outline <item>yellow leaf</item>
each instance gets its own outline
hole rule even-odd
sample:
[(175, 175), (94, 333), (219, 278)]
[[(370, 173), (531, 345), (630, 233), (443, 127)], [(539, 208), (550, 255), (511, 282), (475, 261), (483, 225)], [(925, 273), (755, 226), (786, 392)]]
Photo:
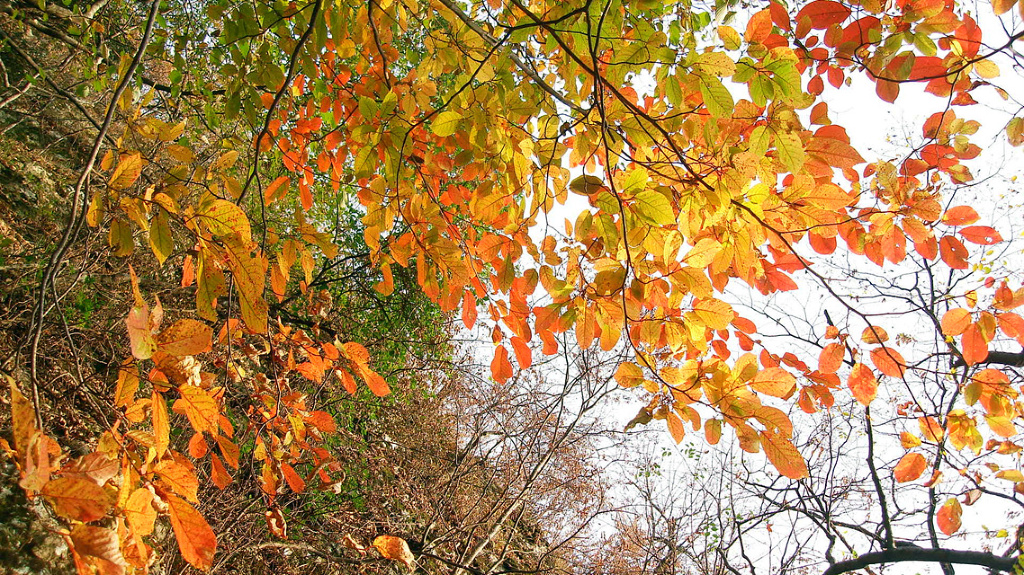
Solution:
[(111, 175), (108, 186), (115, 190), (123, 190), (129, 187), (139, 178), (143, 164), (142, 156), (137, 152), (133, 152), (122, 155), (117, 166)]
[(208, 432), (214, 435), (217, 434), (220, 413), (216, 400), (203, 388), (193, 385), (183, 385), (178, 388), (181, 396), (173, 405), (173, 410), (177, 413), (186, 415), (194, 429), (198, 432)]
[(708, 327), (718, 330), (726, 329), (733, 319), (735, 315), (731, 307), (728, 303), (715, 299), (702, 299), (694, 302), (693, 311), (699, 320)]
[(89, 522), (104, 518), (113, 506), (113, 502), (105, 490), (94, 482), (83, 477), (65, 476), (50, 481), (42, 487), (41, 494), (53, 504), (55, 512), (62, 517), (69, 520)]
[(772, 367), (763, 370), (757, 373), (750, 384), (751, 389), (760, 393), (784, 399), (788, 399), (796, 391), (796, 378), (790, 373), (782, 368)]
[(634, 387), (642, 383), (644, 378), (642, 369), (632, 362), (624, 362), (619, 365), (614, 376), (616, 380), (622, 387), (629, 388)]
[(456, 132), (459, 122), (463, 117), (457, 112), (448, 110), (440, 113), (432, 120), (431, 126), (431, 130), (436, 136), (443, 137), (447, 137), (452, 135)]
[(646, 189), (639, 192), (634, 196), (634, 200), (632, 206), (641, 219), (653, 225), (670, 225), (676, 223), (676, 217), (670, 201), (666, 196), (659, 192)]
[(158, 458), (162, 457), (166, 452), (169, 445), (169, 418), (166, 403), (162, 394), (154, 390), (152, 396), (152, 408), (153, 430), (155, 444), (154, 445)]
[(153, 498), (153, 493), (148, 489), (143, 487), (137, 489), (129, 496), (125, 509), (126, 518), (134, 533), (139, 536), (146, 536), (152, 534), (157, 514), (152, 504)]
[(805, 461), (794, 445), (787, 439), (768, 430), (760, 431), (762, 446), (770, 462), (783, 476), (796, 480), (807, 477), (809, 473)]
[(705, 268), (713, 262), (715, 257), (722, 248), (721, 244), (717, 241), (711, 238), (701, 238), (689, 251), (682, 261), (691, 267), (701, 269)]
[(242, 209), (235, 204), (226, 200), (217, 199), (203, 205), (203, 209), (196, 214), (197, 219), (201, 222), (209, 232), (215, 236), (229, 236), (236, 235), (246, 243), (251, 239), (251, 226), (249, 220)]

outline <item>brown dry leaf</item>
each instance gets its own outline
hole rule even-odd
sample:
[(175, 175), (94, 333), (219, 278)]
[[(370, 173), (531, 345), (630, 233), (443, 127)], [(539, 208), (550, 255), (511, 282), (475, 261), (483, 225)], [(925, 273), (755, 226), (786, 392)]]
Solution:
[(81, 524), (73, 529), (70, 535), (71, 540), (77, 553), (94, 559), (100, 573), (114, 575), (120, 575), (124, 573), (126, 564), (121, 551), (117, 533), (109, 529)]
[(346, 534), (343, 538), (341, 542), (343, 546), (364, 553), (367, 551), (368, 547), (358, 542), (351, 534)]
[(275, 508), (265, 512), (265, 519), (268, 526), (272, 533), (277, 537), (281, 539), (287, 539), (287, 525), (280, 509)]
[(408, 545), (404, 539), (398, 537), (387, 535), (383, 535), (377, 537), (372, 544), (385, 558), (401, 562), (411, 570), (415, 564), (415, 559)]

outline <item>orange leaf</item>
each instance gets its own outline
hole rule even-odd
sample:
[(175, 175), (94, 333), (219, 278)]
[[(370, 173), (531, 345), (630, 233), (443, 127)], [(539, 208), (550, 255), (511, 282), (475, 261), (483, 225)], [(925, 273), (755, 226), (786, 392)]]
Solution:
[(412, 569), (415, 562), (415, 559), (408, 545), (404, 539), (398, 537), (386, 535), (376, 537), (372, 544), (385, 558), (396, 561), (402, 562), (407, 568)]
[(83, 477), (65, 476), (48, 482), (41, 488), (41, 494), (53, 504), (55, 513), (66, 519), (85, 522), (95, 521), (105, 516), (113, 506), (113, 502), (104, 489), (92, 481)]
[(857, 401), (866, 406), (874, 399), (877, 393), (877, 380), (872, 370), (862, 363), (856, 363), (852, 369), (848, 379), (848, 385)]
[(334, 433), (337, 429), (336, 424), (333, 418), (329, 413), (322, 411), (314, 411), (305, 419), (323, 433)]
[(969, 266), (967, 259), (969, 254), (966, 248), (961, 241), (952, 236), (942, 236), (939, 242), (940, 252), (942, 259), (950, 268), (957, 269), (967, 269)]
[(230, 474), (218, 456), (214, 453), (212, 454), (210, 459), (211, 467), (211, 479), (216, 486), (220, 489), (224, 489), (231, 484), (233, 480)]
[(790, 440), (780, 435), (767, 430), (760, 432), (762, 446), (770, 462), (783, 476), (796, 480), (809, 476), (807, 465), (802, 456)]
[(375, 396), (382, 397), (390, 394), (390, 389), (386, 380), (378, 373), (364, 365), (359, 364), (357, 367), (359, 374), (363, 379), (371, 391)]
[(760, 393), (784, 399), (788, 399), (796, 391), (796, 379), (790, 372), (778, 367), (771, 367), (758, 372), (754, 377), (750, 384), (750, 388)]
[(959, 234), (966, 240), (976, 244), (985, 245), (991, 245), (1003, 241), (1001, 235), (993, 228), (989, 226), (969, 226), (959, 230)]
[(748, 42), (762, 42), (771, 34), (772, 28), (771, 14), (770, 10), (761, 10), (753, 15), (748, 22), (745, 34), (745, 40)]
[(941, 424), (933, 417), (930, 416), (918, 417), (919, 428), (924, 438), (929, 441), (935, 443), (939, 443), (943, 438), (945, 431)]
[(183, 557), (188, 563), (200, 570), (208, 571), (213, 566), (213, 558), (216, 551), (216, 536), (205, 519), (186, 501), (174, 495), (168, 494), (165, 498), (173, 530)]
[(115, 405), (119, 407), (127, 406), (134, 403), (135, 394), (138, 390), (140, 382), (138, 373), (138, 369), (131, 358), (127, 358), (121, 366), (118, 373), (118, 380), (114, 396), (115, 400)]
[(189, 442), (188, 452), (191, 457), (195, 459), (202, 459), (209, 451), (209, 447), (202, 433), (200, 432), (195, 432)]
[(707, 442), (711, 445), (715, 445), (719, 442), (722, 433), (721, 426), (721, 420), (717, 419), (710, 419), (705, 422), (705, 434)]
[(212, 343), (212, 328), (200, 321), (189, 319), (182, 319), (169, 326), (158, 334), (155, 339), (157, 345), (162, 352), (175, 356), (187, 356), (194, 355), (210, 350)]
[(902, 378), (906, 370), (906, 363), (903, 357), (894, 349), (890, 347), (887, 348), (879, 347), (874, 349), (869, 353), (873, 364), (881, 373), (887, 376), (897, 378)]
[(819, 355), (819, 371), (823, 373), (835, 373), (841, 367), (845, 353), (845, 349), (842, 343), (834, 342), (825, 346)]
[(981, 219), (975, 209), (969, 206), (956, 206), (946, 211), (942, 219), (942, 223), (952, 226), (962, 226), (972, 224)]
[(951, 497), (942, 505), (938, 511), (936, 518), (937, 525), (942, 532), (948, 536), (951, 536), (959, 530), (961, 525), (962, 506), (955, 497)]
[(468, 289), (463, 295), (462, 310), (462, 319), (467, 329), (471, 329), (475, 323), (477, 318), (477, 313), (476, 300)]
[(974, 365), (983, 361), (988, 357), (988, 344), (977, 323), (971, 323), (963, 333), (961, 342), (963, 359), (969, 365)]
[(956, 336), (962, 334), (972, 323), (971, 313), (967, 310), (962, 308), (956, 308), (948, 311), (944, 314), (941, 320), (941, 327), (943, 335), (950, 336)]
[(511, 344), (518, 363), (521, 369), (528, 369), (532, 364), (532, 352), (527, 343), (522, 337), (516, 336), (511, 337)]
[(897, 482), (902, 483), (916, 480), (921, 476), (927, 467), (928, 463), (925, 457), (918, 453), (908, 453), (901, 458), (894, 470), (894, 476)]
[(356, 342), (347, 342), (342, 345), (341, 352), (345, 357), (354, 362), (364, 364), (368, 363), (370, 359), (369, 353), (365, 347)]
[(508, 350), (502, 345), (496, 346), (494, 358), (491, 363), (491, 373), (494, 380), (502, 384), (512, 377), (513, 371), (511, 363), (508, 356)]
[[(264, 204), (268, 206), (277, 199), (284, 196), (287, 192), (288, 187), (284, 185), (289, 182), (288, 176), (278, 176), (264, 191)], [(277, 193), (279, 189), (283, 189), (280, 194)]]
[(675, 413), (669, 412), (666, 417), (666, 422), (670, 433), (672, 437), (677, 444), (681, 442), (685, 435), (685, 426), (681, 418), (677, 415)]
[(190, 501), (194, 503), (198, 503), (197, 493), (198, 495), (199, 482), (194, 472), (186, 466), (172, 459), (166, 459), (155, 466), (154, 472), (158, 474), (163, 483), (176, 493), (183, 496)]
[(282, 462), (281, 466), (282, 472), (285, 479), (292, 491), (296, 493), (302, 493), (305, 489), (305, 481), (298, 474), (291, 465)]

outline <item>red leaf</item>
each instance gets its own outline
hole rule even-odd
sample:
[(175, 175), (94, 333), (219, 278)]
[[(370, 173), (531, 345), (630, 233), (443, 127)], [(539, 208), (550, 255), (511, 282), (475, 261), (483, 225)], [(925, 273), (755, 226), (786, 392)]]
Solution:
[(989, 226), (969, 226), (959, 230), (959, 234), (966, 240), (973, 243), (983, 245), (991, 245), (1003, 241), (1001, 235), (993, 228)]
[(961, 526), (961, 520), (962, 508), (959, 502), (955, 497), (951, 497), (939, 508), (936, 518), (937, 525), (942, 532), (948, 536), (951, 536), (959, 530)]
[(839, 24), (846, 20), (851, 13), (850, 8), (838, 2), (827, 0), (818, 0), (808, 4), (797, 13), (796, 20), (799, 22), (805, 19), (808, 19), (812, 28), (819, 29), (825, 29), (834, 24)]
[(966, 269), (969, 267), (967, 259), (968, 255), (968, 251), (961, 241), (949, 235), (942, 237), (939, 243), (942, 260), (951, 268), (956, 269)]

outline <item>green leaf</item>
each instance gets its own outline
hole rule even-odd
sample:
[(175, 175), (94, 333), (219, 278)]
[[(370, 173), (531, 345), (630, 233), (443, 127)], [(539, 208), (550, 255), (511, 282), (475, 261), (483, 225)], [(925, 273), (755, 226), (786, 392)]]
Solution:
[(734, 106), (734, 101), (731, 94), (721, 81), (714, 77), (701, 77), (700, 90), (706, 106), (710, 114), (717, 118), (725, 118), (731, 116)]
[(169, 224), (169, 217), (167, 212), (163, 209), (158, 207), (154, 216), (150, 223), (149, 236), (151, 247), (161, 266), (173, 251), (174, 246)]
[(799, 135), (793, 132), (777, 133), (775, 136), (775, 142), (779, 159), (788, 170), (793, 173), (798, 173), (804, 164), (805, 158), (804, 148)]
[(676, 217), (671, 204), (668, 198), (659, 192), (651, 190), (642, 190), (634, 196), (633, 208), (641, 219), (653, 225), (670, 225), (676, 223)]

